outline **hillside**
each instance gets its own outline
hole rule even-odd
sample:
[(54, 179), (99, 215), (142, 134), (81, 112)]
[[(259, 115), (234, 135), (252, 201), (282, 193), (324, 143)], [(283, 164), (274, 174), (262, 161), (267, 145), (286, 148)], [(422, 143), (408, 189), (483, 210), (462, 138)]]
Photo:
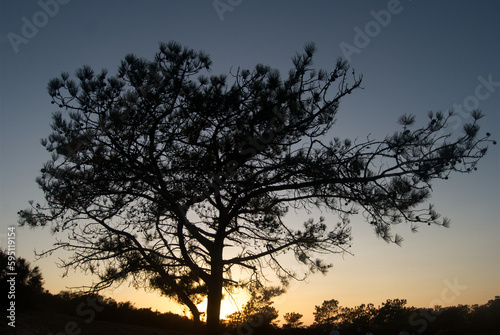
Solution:
[(111, 334), (130, 335), (191, 335), (188, 333), (170, 330), (168, 325), (163, 329), (152, 327), (145, 327), (123, 323), (94, 320), (90, 323), (86, 323), (84, 318), (57, 313), (47, 310), (43, 311), (33, 311), (27, 312), (17, 315), (15, 329), (6, 325), (3, 317), (1, 323), (0, 333), (5, 334), (28, 335), (51, 335), (74, 334), (84, 335), (88, 334), (97, 335), (107, 335)]

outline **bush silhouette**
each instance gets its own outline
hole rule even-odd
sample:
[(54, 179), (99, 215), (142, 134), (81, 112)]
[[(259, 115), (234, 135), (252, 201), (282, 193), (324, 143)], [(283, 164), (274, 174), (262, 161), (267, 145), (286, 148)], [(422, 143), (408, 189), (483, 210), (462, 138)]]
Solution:
[[(41, 297), (44, 291), (43, 286), (43, 278), (40, 270), (38, 266), (32, 268), (30, 263), (26, 259), (12, 255), (9, 255), (8, 250), (0, 250), (0, 291), (4, 294), (10, 293), (10, 284), (6, 281), (11, 278), (15, 278), (15, 299), (8, 299), (16, 302), (16, 310), (23, 309), (34, 309), (39, 305)], [(7, 303), (6, 299), (1, 300)], [(15, 275), (10, 275), (10, 273), (15, 273)], [(14, 269), (10, 267), (14, 265)], [(3, 308), (2, 312), (6, 310)]]

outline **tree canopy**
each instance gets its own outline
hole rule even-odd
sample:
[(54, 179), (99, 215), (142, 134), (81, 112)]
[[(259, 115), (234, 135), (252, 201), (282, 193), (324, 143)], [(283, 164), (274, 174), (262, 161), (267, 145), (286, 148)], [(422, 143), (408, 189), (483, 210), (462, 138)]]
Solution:
[(302, 314), (294, 312), (289, 312), (291, 313), (286, 313), (283, 317), (286, 323), (283, 326), (283, 328), (298, 328), (302, 326), (304, 322), (300, 321), (303, 316)]
[(315, 324), (319, 325), (323, 325), (327, 324), (328, 325), (335, 324), (337, 319), (339, 318), (340, 309), (339, 305), (339, 301), (334, 299), (329, 300), (325, 300), (321, 306), (315, 306), (315, 312), (313, 313), (315, 322)]
[[(210, 75), (211, 60), (207, 54), (171, 42), (161, 45), (152, 62), (129, 54), (122, 61), (116, 76), (110, 76), (105, 69), (98, 74), (86, 65), (75, 72), (76, 81), (67, 72), (49, 82), (48, 92), (58, 111), (53, 114), (52, 133), (41, 142), (53, 156), (42, 168), (37, 181), (45, 195), (46, 203), (20, 211), (20, 223), (35, 226), (51, 225), (54, 232), (67, 233), (48, 253), (62, 248), (74, 252), (62, 265), (66, 268), (80, 268), (99, 277), (91, 288), (98, 290), (130, 279), (136, 286), (157, 290), (187, 306), (197, 321), (201, 317), (197, 305), (208, 296), (207, 321), (210, 332), (216, 332), (223, 292), (262, 281), (264, 268), (272, 269), (285, 285), (292, 278), (302, 279), (280, 261), (280, 255), (291, 253), (312, 272), (325, 273), (330, 267), (318, 255), (345, 252), (350, 246), (349, 216), (360, 212), (382, 239), (399, 243), (401, 238), (390, 233), (391, 225), (408, 221), (413, 229), (422, 224), (449, 225), (427, 201), (431, 193), (431, 181), (446, 178), (453, 172), (470, 173), (485, 154), (489, 135), (480, 135), (478, 121), (483, 114), (474, 110), (472, 122), (463, 126), (463, 133), (452, 133), (447, 126), (453, 111), (429, 113), (427, 123), (417, 128), (415, 115), (404, 115), (399, 118), (400, 129), (382, 139), (349, 140), (332, 136), (341, 99), (360, 88), (362, 79), (344, 60), (338, 59), (331, 71), (315, 70), (312, 66), (315, 45), (307, 44), (303, 52), (292, 57), (293, 67), (285, 78), (275, 69), (259, 64), (253, 70), (237, 69), (228, 75)], [(301, 229), (291, 228), (285, 217), (289, 209), (309, 209), (318, 207), (339, 214), (339, 222), (327, 223), (323, 217), (307, 220)], [(238, 268), (248, 271), (247, 279), (235, 280), (232, 273)]]

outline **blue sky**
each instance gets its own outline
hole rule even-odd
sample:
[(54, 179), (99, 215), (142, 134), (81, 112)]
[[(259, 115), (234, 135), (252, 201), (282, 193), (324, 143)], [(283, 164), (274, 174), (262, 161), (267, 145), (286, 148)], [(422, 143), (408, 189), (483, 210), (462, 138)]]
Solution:
[[(423, 123), (429, 110), (447, 110), (453, 107), (465, 111), (478, 106), (486, 116), (482, 121), (482, 131), (489, 131), (497, 141), (500, 136), (500, 3), (496, 1), (432, 1), (428, 0), (374, 1), (262, 1), (256, 0), (178, 1), (58, 0), (25, 1), (0, 0), (0, 198), (1, 244), (5, 247), (7, 227), (17, 223), (16, 211), (26, 207), (28, 200), (42, 201), (42, 195), (34, 181), (43, 163), (51, 158), (40, 144), (40, 139), (49, 135), (52, 107), (46, 88), (48, 81), (64, 71), (71, 73), (85, 64), (98, 71), (104, 67), (114, 74), (121, 59), (128, 53), (151, 59), (162, 41), (175, 40), (194, 49), (206, 51), (213, 59), (212, 74), (228, 73), (231, 68), (251, 68), (260, 62), (281, 70), (285, 76), (292, 64), (290, 59), (307, 42), (314, 41), (318, 49), (314, 66), (330, 70), (339, 56), (348, 57), (352, 66), (364, 76), (363, 87), (342, 102), (337, 124), (332, 131), (332, 136), (355, 138), (367, 136), (382, 137), (396, 130), (398, 115), (412, 113)], [(406, 298), (411, 305), (424, 306), (441, 301), (442, 305), (462, 303), (484, 303), (500, 293), (499, 146), (492, 147), (474, 175), (454, 175), (446, 182), (435, 182), (432, 200), (440, 213), (453, 219), (451, 229), (424, 226), (418, 234), (411, 234), (407, 225), (396, 228), (406, 238), (402, 248), (378, 240), (361, 217), (352, 219), (355, 256), (329, 257), (335, 268), (325, 277), (318, 275), (310, 278), (308, 283), (296, 283), (276, 303), (281, 314), (294, 311), (304, 314), (305, 321), (311, 322), (313, 308), (324, 300), (336, 298), (344, 307), (373, 301), (376, 305), (390, 298)], [(33, 260), (33, 249), (41, 250), (50, 246), (56, 238), (46, 229), (17, 228), (17, 255)], [(56, 293), (65, 287), (85, 282), (86, 278), (78, 273), (60, 279), (62, 272), (54, 264), (60, 254), (33, 263), (40, 266), (46, 280), (46, 288)], [(152, 295), (122, 287), (110, 293), (118, 300), (133, 299), (138, 305), (179, 312), (178, 308)], [(463, 287), (453, 296), (445, 289), (455, 282)], [(454, 120), (458, 132), (467, 120), (467, 116)], [(308, 217), (299, 212), (291, 221)], [(345, 55), (346, 45), (357, 51)]]

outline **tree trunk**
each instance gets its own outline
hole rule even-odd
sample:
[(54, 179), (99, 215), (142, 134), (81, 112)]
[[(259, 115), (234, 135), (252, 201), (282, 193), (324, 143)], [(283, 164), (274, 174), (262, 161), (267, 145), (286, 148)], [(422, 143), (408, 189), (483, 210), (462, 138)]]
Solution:
[(219, 333), (220, 316), (220, 312), (222, 296), (222, 283), (217, 291), (217, 289), (215, 286), (211, 286), (208, 296), (207, 311), (207, 335), (218, 335)]
[(219, 335), (220, 314), (222, 295), (223, 279), (223, 275), (222, 256), (218, 260), (214, 260), (214, 254), (212, 257), (211, 276), (211, 280), (208, 286), (207, 317), (207, 335)]

